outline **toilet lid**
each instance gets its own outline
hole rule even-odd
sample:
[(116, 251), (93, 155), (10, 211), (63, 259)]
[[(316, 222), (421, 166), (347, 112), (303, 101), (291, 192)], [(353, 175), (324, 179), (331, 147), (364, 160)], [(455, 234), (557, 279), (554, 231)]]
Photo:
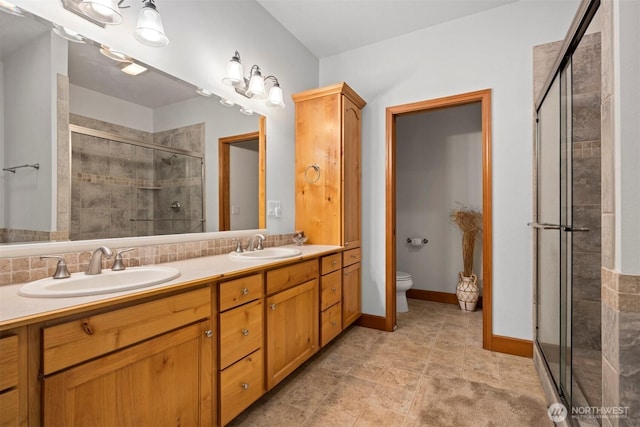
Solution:
[(399, 281), (409, 280), (411, 279), (411, 275), (408, 273), (400, 271), (397, 271), (396, 274), (396, 280)]

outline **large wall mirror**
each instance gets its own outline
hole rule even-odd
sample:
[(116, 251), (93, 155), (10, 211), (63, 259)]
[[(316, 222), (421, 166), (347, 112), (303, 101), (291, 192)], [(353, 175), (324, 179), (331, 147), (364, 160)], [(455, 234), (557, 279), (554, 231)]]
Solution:
[[(66, 33), (60, 26), (32, 15), (16, 16), (0, 11), (0, 205), (0, 243), (54, 240), (79, 240), (265, 228), (265, 117), (244, 114), (236, 107), (223, 105), (217, 96), (198, 90), (195, 86), (140, 63), (123, 52), (114, 52), (89, 40)], [(131, 63), (147, 68), (138, 74), (130, 70)]]

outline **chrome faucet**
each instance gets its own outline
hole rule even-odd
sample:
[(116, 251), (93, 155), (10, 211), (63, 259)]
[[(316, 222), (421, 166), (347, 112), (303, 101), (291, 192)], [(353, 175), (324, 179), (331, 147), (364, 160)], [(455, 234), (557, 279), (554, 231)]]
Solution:
[[(255, 234), (250, 240), (246, 250), (248, 251), (261, 250), (263, 249), (263, 241), (266, 239), (264, 235), (260, 234)], [(258, 241), (257, 245), (254, 243), (257, 237)]]
[(102, 246), (94, 251), (90, 259), (89, 264), (86, 271), (85, 270), (85, 275), (94, 275), (101, 274), (102, 270), (102, 255), (104, 254), (107, 258), (111, 258), (113, 254), (111, 250), (108, 247)]

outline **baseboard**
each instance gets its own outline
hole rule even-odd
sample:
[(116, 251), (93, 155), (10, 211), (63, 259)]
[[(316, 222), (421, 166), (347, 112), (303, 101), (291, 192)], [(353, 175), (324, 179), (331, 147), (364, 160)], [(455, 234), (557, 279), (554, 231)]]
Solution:
[(533, 341), (496, 335), (492, 335), (491, 340), (491, 351), (499, 352), (509, 354), (525, 357), (532, 358), (533, 354)]
[(384, 331), (388, 331), (386, 328), (386, 318), (382, 316), (378, 316), (366, 314), (362, 314), (359, 318), (355, 323), (356, 325), (365, 327)]
[[(458, 305), (458, 301), (457, 297), (455, 293), (449, 293), (436, 291), (432, 291), (419, 289), (409, 289), (406, 294), (408, 298), (430, 301), (449, 304)], [(478, 308), (482, 308), (482, 297), (480, 296), (476, 306)]]

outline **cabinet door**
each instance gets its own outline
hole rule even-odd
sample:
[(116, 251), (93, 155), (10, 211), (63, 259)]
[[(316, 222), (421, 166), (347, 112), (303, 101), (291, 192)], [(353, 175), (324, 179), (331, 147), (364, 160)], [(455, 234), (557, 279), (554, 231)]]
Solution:
[(178, 425), (209, 426), (213, 424), (212, 400), (211, 339), (204, 333), (209, 327), (209, 321), (202, 321), (64, 371), (44, 379), (44, 426), (174, 426)]
[(347, 248), (360, 247), (361, 243), (361, 111), (348, 97), (342, 96), (343, 132), (343, 157), (342, 161), (343, 175), (343, 240), (342, 244)]
[(361, 316), (361, 288), (360, 284), (361, 280), (361, 263), (356, 263), (344, 268), (343, 271), (343, 280), (342, 284), (343, 290), (343, 297), (342, 304), (343, 314), (342, 318), (343, 324), (343, 329), (351, 324)]
[(336, 93), (331, 95), (306, 100), (296, 104), (296, 229), (305, 231), (309, 238), (308, 243), (341, 245), (342, 196), (341, 191), (341, 95)]
[(267, 389), (272, 388), (317, 351), (319, 347), (319, 292), (317, 279), (316, 278), (267, 298)]

